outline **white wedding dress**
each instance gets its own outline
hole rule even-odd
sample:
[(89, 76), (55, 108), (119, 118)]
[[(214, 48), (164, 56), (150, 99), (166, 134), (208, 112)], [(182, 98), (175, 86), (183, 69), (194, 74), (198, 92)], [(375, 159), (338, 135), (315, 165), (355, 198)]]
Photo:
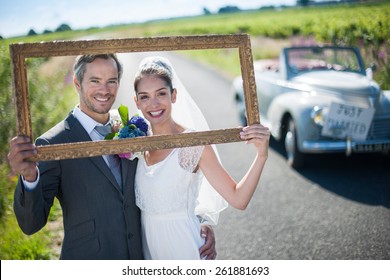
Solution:
[(200, 259), (199, 248), (204, 244), (204, 240), (200, 235), (200, 223), (195, 214), (195, 209), (201, 180), (203, 176), (200, 170), (193, 172), (197, 167), (200, 157), (203, 151), (203, 147), (175, 148), (164, 160), (150, 166), (146, 162), (143, 156), (139, 157), (135, 181), (135, 192), (137, 205), (141, 210), (141, 221), (142, 227), (143, 249), (145, 259), (161, 260), (178, 259), (182, 260), (195, 259)]

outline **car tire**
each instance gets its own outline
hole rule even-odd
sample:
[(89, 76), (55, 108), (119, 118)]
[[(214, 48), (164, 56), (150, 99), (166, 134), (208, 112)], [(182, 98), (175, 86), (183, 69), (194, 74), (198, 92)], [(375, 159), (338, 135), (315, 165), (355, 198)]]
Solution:
[(296, 127), (294, 122), (292, 118), (291, 118), (287, 120), (287, 125), (284, 136), (284, 146), (286, 154), (287, 162), (289, 166), (295, 169), (298, 169), (304, 166), (305, 156), (304, 154), (299, 151), (297, 143), (297, 138)]

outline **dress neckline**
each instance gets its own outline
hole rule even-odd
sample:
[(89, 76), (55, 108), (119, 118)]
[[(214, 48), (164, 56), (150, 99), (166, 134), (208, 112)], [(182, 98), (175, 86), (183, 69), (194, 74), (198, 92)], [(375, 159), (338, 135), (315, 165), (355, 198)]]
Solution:
[[(146, 159), (145, 156), (143, 156), (144, 160), (143, 160), (146, 167), (150, 168), (160, 164), (161, 163), (162, 163), (168, 159), (173, 153), (174, 151), (178, 149), (179, 148), (173, 148), (172, 150), (165, 158), (158, 162), (150, 165), (148, 164)], [(184, 133), (194, 131), (188, 128), (185, 128), (183, 132), (180, 133)]]
[(177, 148), (173, 148), (171, 152), (163, 159), (158, 162), (155, 163), (150, 165), (151, 164), (148, 164), (146, 159), (144, 154), (144, 157), (143, 155), (144, 160), (143, 160), (146, 167), (149, 168), (154, 167), (161, 164), (167, 160), (174, 152), (175, 150), (176, 152)]

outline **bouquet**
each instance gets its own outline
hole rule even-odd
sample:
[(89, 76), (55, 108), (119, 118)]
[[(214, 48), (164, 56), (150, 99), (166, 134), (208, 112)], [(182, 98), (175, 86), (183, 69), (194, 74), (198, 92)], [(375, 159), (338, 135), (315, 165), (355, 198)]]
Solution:
[[(149, 127), (144, 119), (138, 115), (134, 115), (129, 119), (127, 106), (121, 105), (118, 109), (120, 119), (113, 119), (113, 125), (112, 123), (113, 132), (106, 135), (105, 139), (107, 140), (116, 139), (133, 138), (141, 136), (147, 136), (148, 131)], [(130, 153), (117, 154), (119, 157), (129, 159), (131, 160), (137, 157), (137, 153), (128, 152)]]

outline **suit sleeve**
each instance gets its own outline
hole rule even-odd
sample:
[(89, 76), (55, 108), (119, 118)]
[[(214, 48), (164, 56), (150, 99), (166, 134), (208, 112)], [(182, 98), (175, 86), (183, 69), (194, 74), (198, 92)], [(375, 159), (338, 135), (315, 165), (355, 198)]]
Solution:
[[(14, 193), (14, 211), (19, 225), (24, 233), (30, 235), (37, 232), (46, 225), (52, 204), (53, 206), (54, 199), (58, 194), (61, 182), (60, 177), (61, 172), (60, 161), (46, 161), (39, 163), (40, 178), (36, 187), (34, 190), (26, 190), (20, 177)], [(39, 145), (46, 145), (50, 143), (41, 139), (37, 139), (36, 144)]]

